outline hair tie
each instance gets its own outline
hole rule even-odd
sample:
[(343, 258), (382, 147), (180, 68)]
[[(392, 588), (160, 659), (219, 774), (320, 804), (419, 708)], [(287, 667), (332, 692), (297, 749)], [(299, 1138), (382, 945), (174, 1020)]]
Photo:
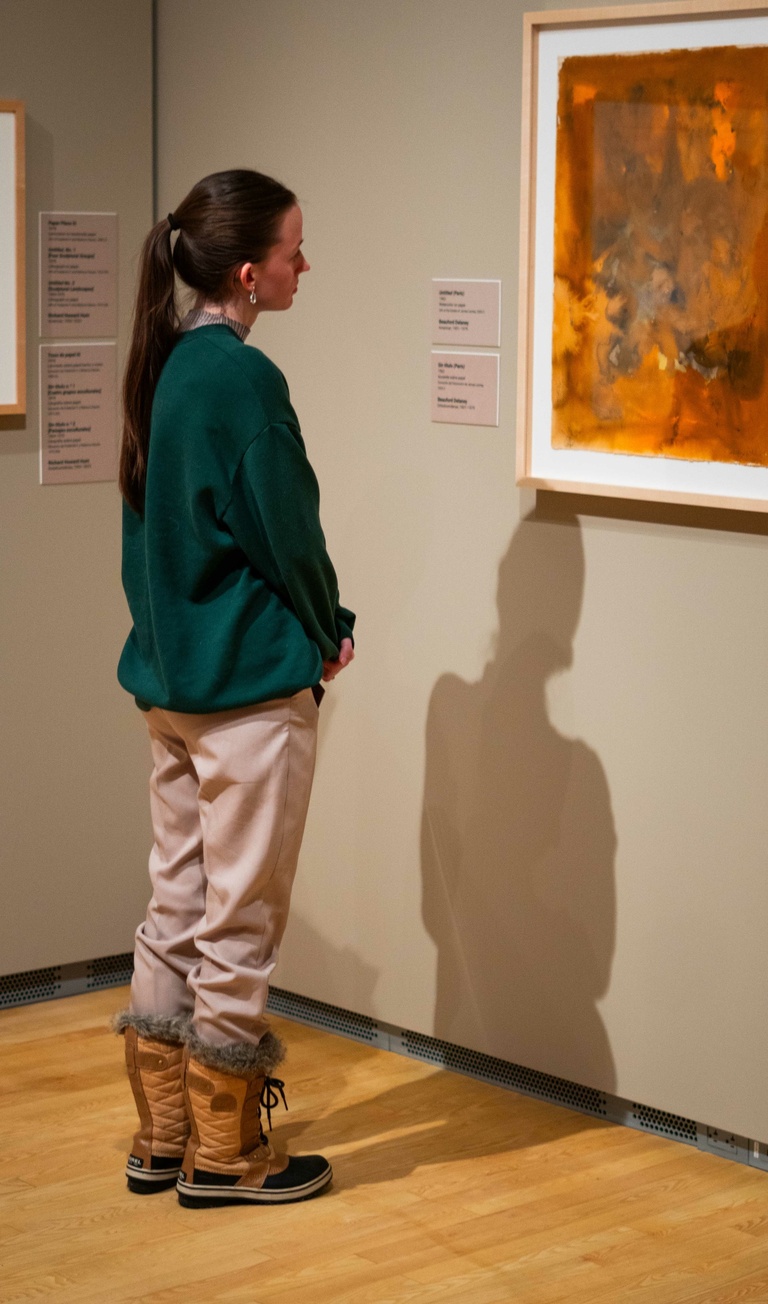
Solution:
[(171, 232), (175, 231), (180, 229), (180, 225), (177, 221), (173, 213), (169, 213), (167, 216), (167, 221), (168, 221)]

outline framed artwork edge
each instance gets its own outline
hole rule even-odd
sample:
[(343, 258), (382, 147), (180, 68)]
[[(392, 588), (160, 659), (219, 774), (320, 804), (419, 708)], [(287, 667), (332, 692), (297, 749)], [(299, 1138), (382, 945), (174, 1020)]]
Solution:
[(532, 436), (532, 396), (534, 293), (534, 265), (536, 238), (536, 177), (538, 80), (537, 73), (538, 30), (637, 25), (703, 18), (768, 17), (768, 4), (724, 3), (720, 0), (667, 0), (663, 3), (535, 11), (523, 13), (521, 100), (521, 163), (517, 381), (515, 479), (516, 487), (620, 499), (768, 513), (768, 499), (712, 494), (617, 483), (611, 484), (552, 478), (531, 474)]
[(622, 25), (626, 23), (661, 22), (702, 16), (713, 17), (737, 14), (743, 17), (764, 15), (768, 10), (767, 5), (744, 2), (740, 0), (721, 0), (664, 0), (660, 3), (617, 5), (603, 7), (593, 6), (577, 9), (529, 11), (522, 15), (525, 29), (604, 25)]
[(523, 475), (516, 479), (517, 487), (553, 492), (559, 492), (591, 496), (712, 508), (718, 508), (763, 513), (768, 513), (768, 504), (766, 500), (682, 492), (641, 487), (569, 481), (552, 480), (542, 477)]
[(26, 395), (26, 273), (25, 241), (26, 225), (25, 123), (25, 105), (22, 100), (0, 100), (0, 113), (15, 113), (15, 188), (16, 210), (15, 230), (16, 238), (16, 329), (17, 351), (17, 402), (13, 404), (0, 404), (0, 416), (25, 415), (27, 410)]

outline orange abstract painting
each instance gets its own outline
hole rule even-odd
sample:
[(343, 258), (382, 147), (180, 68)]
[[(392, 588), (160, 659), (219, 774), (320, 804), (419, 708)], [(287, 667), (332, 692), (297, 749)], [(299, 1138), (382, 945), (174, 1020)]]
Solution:
[(659, 53), (564, 58), (559, 71), (555, 204), (555, 270), (553, 356), (553, 447), (768, 467), (768, 47), (722, 47)]

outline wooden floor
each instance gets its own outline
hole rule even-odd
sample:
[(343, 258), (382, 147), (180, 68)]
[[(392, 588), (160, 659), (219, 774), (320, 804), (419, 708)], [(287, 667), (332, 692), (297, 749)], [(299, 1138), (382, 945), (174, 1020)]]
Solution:
[(125, 1003), (125, 992), (115, 989), (0, 1013), (0, 1301), (87, 1304), (384, 1304), (390, 1301), (548, 1304), (768, 1304), (768, 1176), (669, 1141), (590, 1119), (400, 1057), (288, 1022), (273, 1020), (291, 1047), (286, 1073), (290, 1114), (281, 1114), (274, 1133), (293, 1152), (321, 1150), (332, 1158), (336, 1175), (331, 1191), (309, 1203), (285, 1207), (189, 1211), (179, 1208), (174, 1191), (141, 1198), (127, 1192), (122, 1169), (134, 1125), (133, 1108), (121, 1063), (121, 1043), (104, 1028), (108, 1014)]

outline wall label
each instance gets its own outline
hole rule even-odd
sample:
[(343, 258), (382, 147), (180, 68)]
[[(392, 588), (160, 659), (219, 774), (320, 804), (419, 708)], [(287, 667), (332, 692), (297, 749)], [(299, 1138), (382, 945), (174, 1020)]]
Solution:
[(500, 344), (501, 281), (473, 279), (454, 280), (434, 278), (432, 282), (432, 343), (448, 343), (497, 348)]
[(46, 485), (108, 481), (117, 478), (117, 378), (116, 345), (107, 344), (42, 345), (40, 349), (40, 410), (41, 414), (40, 483)]
[(112, 337), (117, 335), (117, 247), (118, 221), (116, 213), (41, 212), (40, 217), (40, 335), (50, 338)]
[(431, 398), (431, 421), (471, 425), (499, 426), (499, 353), (483, 354), (432, 350)]

